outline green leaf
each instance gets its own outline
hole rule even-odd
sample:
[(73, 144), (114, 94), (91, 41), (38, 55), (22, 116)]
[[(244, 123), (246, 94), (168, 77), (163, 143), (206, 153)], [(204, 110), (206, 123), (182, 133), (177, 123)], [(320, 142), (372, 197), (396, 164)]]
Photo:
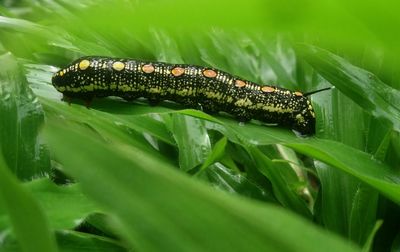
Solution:
[(2, 155), (0, 155), (0, 201), (5, 208), (10, 218), (14, 232), (23, 251), (29, 252), (34, 248), (38, 251), (57, 251), (56, 240), (44, 213), (44, 209), (41, 208), (34, 197), (24, 188), (19, 184), (16, 178), (12, 175), (5, 162)]
[(290, 147), (301, 153), (311, 156), (358, 178), (371, 186), (398, 204), (400, 204), (400, 177), (386, 165), (382, 163), (373, 160), (371, 156), (365, 153), (340, 143), (334, 141), (318, 139), (310, 139), (306, 142), (300, 143), (286, 143), (285, 145)]
[(91, 251), (117, 252), (128, 251), (124, 244), (118, 241), (104, 237), (100, 236), (83, 233), (76, 232), (72, 231), (62, 231), (56, 233), (57, 241), (59, 248), (60, 246), (60, 251), (77, 252), (81, 251), (83, 252), (93, 250)]
[(50, 162), (48, 150), (38, 138), (38, 132), (44, 121), (43, 111), (41, 105), (28, 86), (21, 67), (10, 53), (0, 55), (0, 118), (0, 141), (1, 152), (4, 156), (7, 164), (13, 173), (22, 179), (29, 179), (34, 176), (40, 176), (50, 171)]
[(304, 200), (300, 196), (298, 191), (294, 190), (293, 185), (290, 185), (291, 180), (285, 177), (289, 174), (294, 175), (292, 168), (280, 163), (275, 163), (271, 160), (258, 149), (255, 147), (249, 147), (248, 151), (252, 157), (257, 167), (260, 171), (263, 174), (269, 179), (273, 187), (274, 193), (282, 205), (291, 209), (308, 218), (311, 218), (311, 213), (308, 208)]
[(347, 237), (361, 245), (365, 243), (373, 227), (377, 212), (378, 195), (377, 191), (362, 183), (358, 180), (339, 171), (330, 166), (320, 162), (316, 162), (317, 171), (321, 182), (321, 190), (322, 204), (320, 213), (323, 222), (322, 224), (330, 230), (334, 231)]
[[(358, 179), (322, 162), (313, 162), (321, 184), (317, 209), (315, 213), (317, 219), (319, 219), (324, 227), (341, 235), (348, 238), (362, 246), (365, 242), (376, 221), (376, 217), (378, 205), (378, 191), (363, 183)], [(325, 138), (336, 140), (354, 148), (365, 151), (366, 141), (373, 148), (382, 141), (381, 132), (385, 131), (383, 127), (379, 129), (375, 128), (373, 123), (369, 123), (372, 117), (362, 110), (363, 109), (350, 99), (341, 93), (336, 89), (329, 92), (320, 93), (313, 96), (313, 101), (316, 105), (317, 114), (319, 114), (318, 136)], [(320, 77), (315, 79), (318, 83), (318, 87), (322, 86), (326, 86), (327, 82)], [(370, 136), (367, 140), (365, 131), (369, 132)]]
[(378, 220), (375, 224), (364, 245), (362, 251), (365, 252), (373, 251), (373, 242), (376, 234), (381, 227), (383, 222), (382, 220)]
[[(116, 114), (101, 111), (99, 107), (106, 106), (103, 104), (111, 102), (106, 100), (97, 101), (100, 105), (93, 103), (93, 109), (88, 109), (84, 106), (76, 104), (69, 105), (63, 102), (50, 100), (45, 98), (41, 98), (42, 103), (47, 116), (50, 118), (62, 117), (68, 120), (79, 122), (89, 128), (96, 133), (99, 138), (105, 141), (119, 141), (130, 145), (139, 146), (150, 151), (153, 151), (154, 155), (161, 156), (156, 150), (153, 145), (146, 140), (146, 135), (149, 134), (157, 139), (171, 144), (175, 142), (171, 137), (166, 128), (159, 120), (152, 118), (153, 114), (149, 114), (150, 108), (147, 106), (137, 106), (126, 103), (115, 104), (113, 110), (118, 110), (117, 107), (121, 108), (120, 114)], [(129, 110), (134, 111), (128, 116), (124, 110)], [(171, 111), (168, 109), (160, 108), (160, 111)], [(140, 115), (136, 117), (135, 113)]]
[(204, 179), (212, 184), (212, 186), (223, 190), (231, 193), (235, 193), (251, 198), (269, 202), (276, 202), (275, 198), (270, 191), (266, 189), (262, 186), (249, 179), (246, 174), (235, 171), (227, 167), (220, 163), (215, 163), (207, 168), (205, 171), (199, 174), (196, 174), (196, 177)]
[(205, 160), (200, 168), (200, 172), (202, 171), (214, 163), (218, 161), (223, 157), (227, 143), (227, 138), (224, 137), (217, 142), (216, 142), (210, 154), (208, 155), (206, 160)]
[[(84, 196), (77, 185), (69, 185), (57, 186), (47, 179), (39, 179), (26, 183), (23, 185), (35, 199), (42, 209), (46, 209), (46, 216), (50, 224), (53, 229), (72, 229), (81, 223), (87, 215), (96, 212), (100, 212), (99, 208)], [(5, 230), (9, 223), (6, 215), (0, 215), (0, 228)], [(73, 202), (73, 204), (66, 204), (66, 202)]]
[(292, 148), (298, 152), (309, 156), (327, 163), (338, 169), (342, 170), (351, 175), (354, 176), (368, 184), (400, 205), (400, 178), (396, 172), (391, 170), (389, 166), (373, 159), (371, 155), (335, 141), (320, 139), (314, 137), (306, 139), (299, 138), (294, 135), (287, 134), (287, 130), (271, 127), (267, 127), (255, 125), (250, 123), (246, 125), (246, 130), (242, 130), (242, 126), (232, 120), (221, 118), (221, 120), (224, 124), (225, 128), (213, 123), (208, 124), (209, 128), (217, 130), (227, 136), (229, 140), (239, 144), (243, 144), (247, 146), (256, 145), (263, 145), (281, 143)]
[(171, 131), (174, 132), (174, 137), (178, 146), (179, 150), (179, 158), (180, 168), (184, 171), (188, 171), (203, 163), (206, 158), (211, 150), (211, 145), (207, 130), (204, 126), (204, 121), (200, 120), (196, 118), (183, 115), (179, 114), (172, 114), (172, 127)]
[(325, 50), (313, 46), (303, 45), (298, 47), (302, 55), (306, 60), (324, 78), (359, 105), (374, 116), (385, 120), (391, 123), (396, 131), (400, 131), (400, 91), (396, 90), (379, 80), (377, 76), (363, 69), (357, 67), (353, 65), (346, 60)]
[[(311, 225), (298, 217), (294, 216), (283, 209), (230, 196), (218, 191), (212, 190), (201, 183), (192, 180), (143, 150), (121, 145), (107, 145), (96, 140), (91, 132), (75, 125), (62, 125), (58, 123), (51, 123), (46, 129), (46, 135), (57, 155), (62, 161), (66, 169), (79, 180), (84, 191), (92, 198), (115, 216), (114, 228), (131, 244), (139, 250), (166, 251), (202, 251), (206, 250), (255, 251), (265, 250), (286, 251), (314, 251), (327, 250), (354, 251), (355, 247)], [(107, 181), (106, 187), (97, 181)], [(81, 159), (69, 158), (79, 154)], [(80, 148), (72, 148), (79, 143)], [(280, 232), (284, 226), (285, 232)]]
[(314, 137), (303, 139), (287, 133), (287, 130), (271, 127), (267, 127), (255, 125), (250, 123), (246, 125), (246, 130), (242, 130), (242, 126), (232, 120), (221, 118), (221, 120), (224, 124), (225, 128), (214, 124), (209, 124), (209, 128), (215, 129), (227, 136), (229, 140), (239, 144), (243, 144), (247, 146), (256, 145), (264, 145), (280, 143), (293, 149), (298, 152), (322, 161), (355, 177), (368, 184), (400, 205), (400, 176), (387, 165), (376, 160), (371, 155), (336, 141), (320, 139)]
[[(119, 242), (115, 241), (111, 239), (95, 235), (71, 231), (64, 230), (62, 231), (56, 232), (56, 237), (59, 251), (64, 252), (85, 252), (89, 251), (108, 252), (118, 252), (129, 251), (124, 245)], [(21, 251), (21, 248), (13, 236), (9, 235), (3, 238), (1, 245), (1, 251), (6, 252), (17, 252)], [(33, 247), (28, 250), (32, 251)], [(44, 250), (36, 250), (39, 251), (46, 251)]]

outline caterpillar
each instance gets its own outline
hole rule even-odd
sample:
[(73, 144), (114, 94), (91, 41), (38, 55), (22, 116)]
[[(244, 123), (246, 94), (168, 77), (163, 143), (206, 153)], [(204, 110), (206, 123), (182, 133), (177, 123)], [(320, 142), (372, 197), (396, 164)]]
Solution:
[(270, 85), (261, 86), (255, 83), (214, 68), (183, 64), (175, 64), (128, 59), (93, 56), (86, 56), (76, 60), (66, 67), (56, 72), (52, 78), (52, 83), (57, 90), (67, 97), (72, 98), (82, 98), (89, 101), (94, 97), (117, 96), (129, 101), (142, 97), (146, 97), (151, 105), (163, 100), (169, 100), (191, 108), (199, 108), (207, 113), (226, 112), (236, 117), (239, 121), (244, 122), (255, 119), (263, 122), (277, 124), (281, 126), (293, 129), (303, 135), (311, 135), (315, 133), (315, 114), (310, 100), (301, 92)]

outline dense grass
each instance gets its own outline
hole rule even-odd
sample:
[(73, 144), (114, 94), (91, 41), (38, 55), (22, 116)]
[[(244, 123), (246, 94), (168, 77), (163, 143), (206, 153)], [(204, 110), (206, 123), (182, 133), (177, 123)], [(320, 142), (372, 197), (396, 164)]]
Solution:
[[(285, 1), (279, 2), (250, 0), (233, 5), (228, 1), (155, 1), (126, 1), (112, 4), (105, 1), (91, 1), (81, 4), (50, 0), (38, 2), (0, 2), (0, 251), (220, 251), (397, 251), (400, 247), (400, 144), (400, 100), (398, 70), (399, 39), (395, 35), (400, 20), (393, 11), (400, 6), (393, 0), (379, 7), (359, 0), (351, 4), (341, 1)], [(336, 88), (311, 96), (317, 115), (317, 135), (302, 139), (289, 130), (252, 123), (243, 125), (226, 115), (208, 115), (200, 111), (184, 109), (171, 101), (152, 108), (142, 99), (131, 104), (116, 98), (96, 99), (88, 110), (81, 100), (69, 105), (61, 100), (61, 96), (51, 85), (51, 76), (58, 68), (83, 55), (104, 55), (213, 66), (259, 83), (272, 83), (291, 89), (309, 91), (332, 86)]]

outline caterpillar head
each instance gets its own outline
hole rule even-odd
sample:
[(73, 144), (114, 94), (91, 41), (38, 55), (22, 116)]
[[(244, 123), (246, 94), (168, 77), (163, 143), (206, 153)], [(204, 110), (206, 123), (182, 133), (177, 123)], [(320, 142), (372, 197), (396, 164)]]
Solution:
[(62, 69), (57, 72), (53, 74), (52, 79), (52, 84), (56, 89), (58, 91), (62, 93), (63, 93), (67, 90), (66, 89), (67, 84), (65, 80), (66, 78), (65, 74), (65, 70), (63, 69)]
[(71, 97), (77, 96), (77, 97), (85, 95), (83, 93), (94, 91), (90, 81), (91, 75), (90, 61), (91, 57), (83, 57), (73, 62), (69, 65), (61, 69), (55, 73), (52, 77), (52, 84), (58, 91)]
[(315, 134), (315, 114), (312, 106), (310, 100), (309, 100), (305, 97), (303, 98), (307, 100), (305, 100), (300, 104), (304, 104), (301, 107), (292, 114), (292, 121), (293, 123), (291, 127), (292, 129), (297, 131), (303, 135), (311, 135)]

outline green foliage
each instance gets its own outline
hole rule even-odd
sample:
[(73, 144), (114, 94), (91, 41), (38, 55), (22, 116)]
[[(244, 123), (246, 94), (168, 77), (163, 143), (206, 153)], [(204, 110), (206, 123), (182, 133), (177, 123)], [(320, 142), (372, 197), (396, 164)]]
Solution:
[[(397, 71), (398, 38), (393, 36), (400, 20), (394, 11), (398, 5), (394, 0), (377, 6), (359, 1), (260, 1), (196, 1), (87, 1), (83, 3), (52, 1), (0, 1), (0, 251), (7, 251), (88, 251), (222, 251), (321, 251), (366, 251), (399, 250), (400, 191), (399, 78)], [(303, 139), (290, 131), (253, 122), (241, 125), (227, 115), (210, 115), (166, 101), (152, 108), (143, 100), (128, 103), (117, 98), (95, 99), (88, 110), (81, 100), (69, 104), (61, 101), (61, 96), (51, 85), (51, 76), (58, 68), (83, 55), (114, 56), (213, 66), (259, 83), (273, 83), (283, 87), (307, 92), (331, 86), (335, 89), (311, 95), (317, 116), (317, 135)]]
[(57, 251), (54, 235), (51, 230), (43, 210), (29, 192), (21, 186), (8, 168), (0, 154), (0, 179), (1, 185), (0, 196), (0, 201), (3, 213), (8, 215), (11, 221), (13, 228), (15, 234), (23, 251), (31, 251), (31, 248), (35, 248), (39, 251)]

